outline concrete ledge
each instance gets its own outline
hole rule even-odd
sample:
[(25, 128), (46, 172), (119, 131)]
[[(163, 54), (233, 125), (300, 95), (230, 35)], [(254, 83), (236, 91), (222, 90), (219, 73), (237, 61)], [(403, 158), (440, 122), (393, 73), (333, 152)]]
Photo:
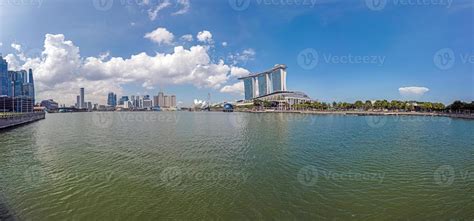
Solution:
[(45, 113), (43, 112), (38, 112), (34, 113), (28, 113), (12, 115), (4, 116), (0, 116), (0, 129), (5, 129), (33, 122), (40, 120), (45, 119)]

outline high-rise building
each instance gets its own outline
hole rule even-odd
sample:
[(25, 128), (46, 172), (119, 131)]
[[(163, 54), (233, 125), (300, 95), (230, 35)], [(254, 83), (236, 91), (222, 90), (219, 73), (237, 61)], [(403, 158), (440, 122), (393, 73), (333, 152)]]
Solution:
[(8, 64), (6, 60), (1, 56), (0, 57), (0, 96), (10, 96), (9, 91), (10, 86), (11, 82), (9, 81), (8, 68)]
[(177, 107), (176, 98), (176, 96), (175, 95), (171, 95), (170, 106), (173, 107)]
[(80, 96), (79, 94), (76, 98), (76, 102), (75, 106), (76, 108), (80, 108)]
[(148, 109), (152, 108), (153, 104), (152, 106), (152, 100), (148, 99), (143, 99), (143, 108), (147, 108)]
[(166, 95), (164, 97), (164, 103), (163, 107), (168, 108), (170, 107), (170, 96)]
[(275, 65), (275, 67), (269, 70), (264, 72), (251, 75), (244, 77), (238, 79), (243, 80), (244, 84), (245, 100), (251, 100), (257, 97), (263, 96), (277, 92), (286, 91), (286, 74), (287, 76), (286, 69), (287, 67), (284, 65)]
[(158, 94), (158, 106), (164, 106), (164, 93), (160, 91)]
[(245, 78), (247, 79), (243, 79), (244, 85), (245, 100), (250, 100), (257, 96), (254, 94), (255, 90), (254, 89), (254, 79), (252, 78)]
[(80, 99), (79, 108), (82, 109), (86, 108), (85, 105), (84, 99), (85, 101), (84, 92), (84, 88), (80, 88)]
[(116, 94), (115, 94), (112, 92), (111, 91), (108, 95), (107, 104), (108, 106), (112, 106), (113, 107), (117, 106), (117, 98)]
[(135, 96), (133, 95), (131, 95), (130, 100), (130, 108), (132, 108), (136, 106), (135, 103)]
[(35, 91), (34, 82), (33, 73), (32, 69), (29, 69), (29, 74), (28, 81), (29, 85), (28, 90), (28, 96), (32, 98), (33, 102), (34, 105), (35, 103)]
[(141, 101), (140, 96), (136, 96), (135, 101), (136, 104), (135, 105), (136, 108), (142, 108), (141, 103)]
[(122, 96), (120, 100), (119, 101), (119, 105), (124, 105), (124, 103), (129, 101), (129, 100), (128, 96)]

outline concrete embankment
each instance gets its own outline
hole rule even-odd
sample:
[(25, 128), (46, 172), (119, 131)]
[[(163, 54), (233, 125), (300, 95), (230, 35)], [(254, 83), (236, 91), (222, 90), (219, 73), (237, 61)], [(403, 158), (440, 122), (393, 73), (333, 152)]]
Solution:
[(45, 113), (43, 112), (37, 112), (35, 113), (26, 113), (22, 114), (6, 115), (0, 115), (0, 129), (4, 129), (17, 126), (24, 124), (30, 123), (36, 121), (43, 119), (45, 119)]

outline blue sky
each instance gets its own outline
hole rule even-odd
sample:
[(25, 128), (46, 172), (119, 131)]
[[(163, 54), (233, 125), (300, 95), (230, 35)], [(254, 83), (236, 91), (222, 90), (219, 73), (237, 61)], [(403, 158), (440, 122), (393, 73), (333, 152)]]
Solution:
[[(231, 101), (243, 98), (236, 86), (238, 74), (228, 73), (224, 80), (221, 74), (235, 67), (254, 72), (263, 71), (279, 63), (288, 65), (288, 89), (306, 92), (311, 98), (323, 101), (349, 101), (373, 99), (413, 99), (449, 103), (457, 99), (469, 101), (474, 100), (474, 41), (474, 4), (471, 0), (447, 1), (407, 1), (385, 0), (383, 7), (374, 6), (372, 0), (333, 1), (329, 0), (254, 0), (150, 0), (143, 2), (139, 0), (95, 0), (73, 1), (49, 0), (26, 0), (20, 1), (0, 0), (0, 52), (19, 68), (28, 67), (38, 68), (38, 87), (40, 99), (52, 98), (67, 104), (72, 104), (80, 86), (85, 86), (90, 100), (96, 103), (105, 103), (106, 90), (116, 90), (119, 95), (146, 94), (155, 95), (161, 87), (166, 93), (176, 94), (185, 106), (191, 104), (194, 98), (205, 99), (210, 92), (214, 101)], [(173, 72), (177, 67), (196, 64), (185, 64), (189, 59), (177, 56), (167, 63), (153, 56), (159, 53), (166, 55), (177, 54), (175, 47), (182, 47), (186, 52), (194, 46), (203, 46), (204, 50), (195, 53), (205, 53), (210, 60), (199, 60), (204, 68), (199, 69), (199, 77), (190, 77), (183, 73)], [(159, 28), (164, 29), (175, 37), (166, 44), (161, 35), (154, 39), (143, 37)], [(137, 73), (129, 74), (128, 69), (141, 65), (156, 67), (148, 69), (144, 66), (143, 74)], [(198, 41), (198, 32), (211, 32), (212, 38), (205, 41)], [(56, 68), (69, 59), (77, 59), (77, 64), (62, 68)], [(74, 52), (74, 48), (78, 49), (79, 57), (61, 54), (61, 47), (67, 47), (66, 53)], [(45, 50), (47, 34), (51, 34), (49, 43), (54, 48)], [(318, 57), (318, 62), (304, 61), (304, 56)], [(189, 34), (193, 36), (193, 41), (185, 41), (180, 37)], [(137, 55), (144, 52), (147, 56), (131, 60), (131, 55)], [(164, 6), (153, 19), (152, 13), (160, 6)], [(114, 63), (109, 61), (119, 57), (126, 61)], [(92, 62), (86, 58), (96, 58), (102, 62)], [(198, 80), (209, 77), (213, 83)], [(455, 59), (451, 63), (441, 57)], [(75, 47), (68, 47), (68, 40)], [(12, 44), (21, 46), (15, 50)], [(229, 90), (222, 90), (224, 86), (229, 86)], [(101, 60), (100, 55), (109, 54)], [(53, 59), (55, 55), (62, 59)]]

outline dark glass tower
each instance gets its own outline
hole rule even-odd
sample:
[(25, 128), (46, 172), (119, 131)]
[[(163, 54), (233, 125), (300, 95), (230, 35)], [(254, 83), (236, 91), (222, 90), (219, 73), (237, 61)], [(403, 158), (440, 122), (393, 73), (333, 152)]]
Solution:
[(5, 59), (4, 60), (2, 56), (0, 56), (0, 96), (9, 96), (9, 90), (10, 84), (8, 74), (8, 64)]

